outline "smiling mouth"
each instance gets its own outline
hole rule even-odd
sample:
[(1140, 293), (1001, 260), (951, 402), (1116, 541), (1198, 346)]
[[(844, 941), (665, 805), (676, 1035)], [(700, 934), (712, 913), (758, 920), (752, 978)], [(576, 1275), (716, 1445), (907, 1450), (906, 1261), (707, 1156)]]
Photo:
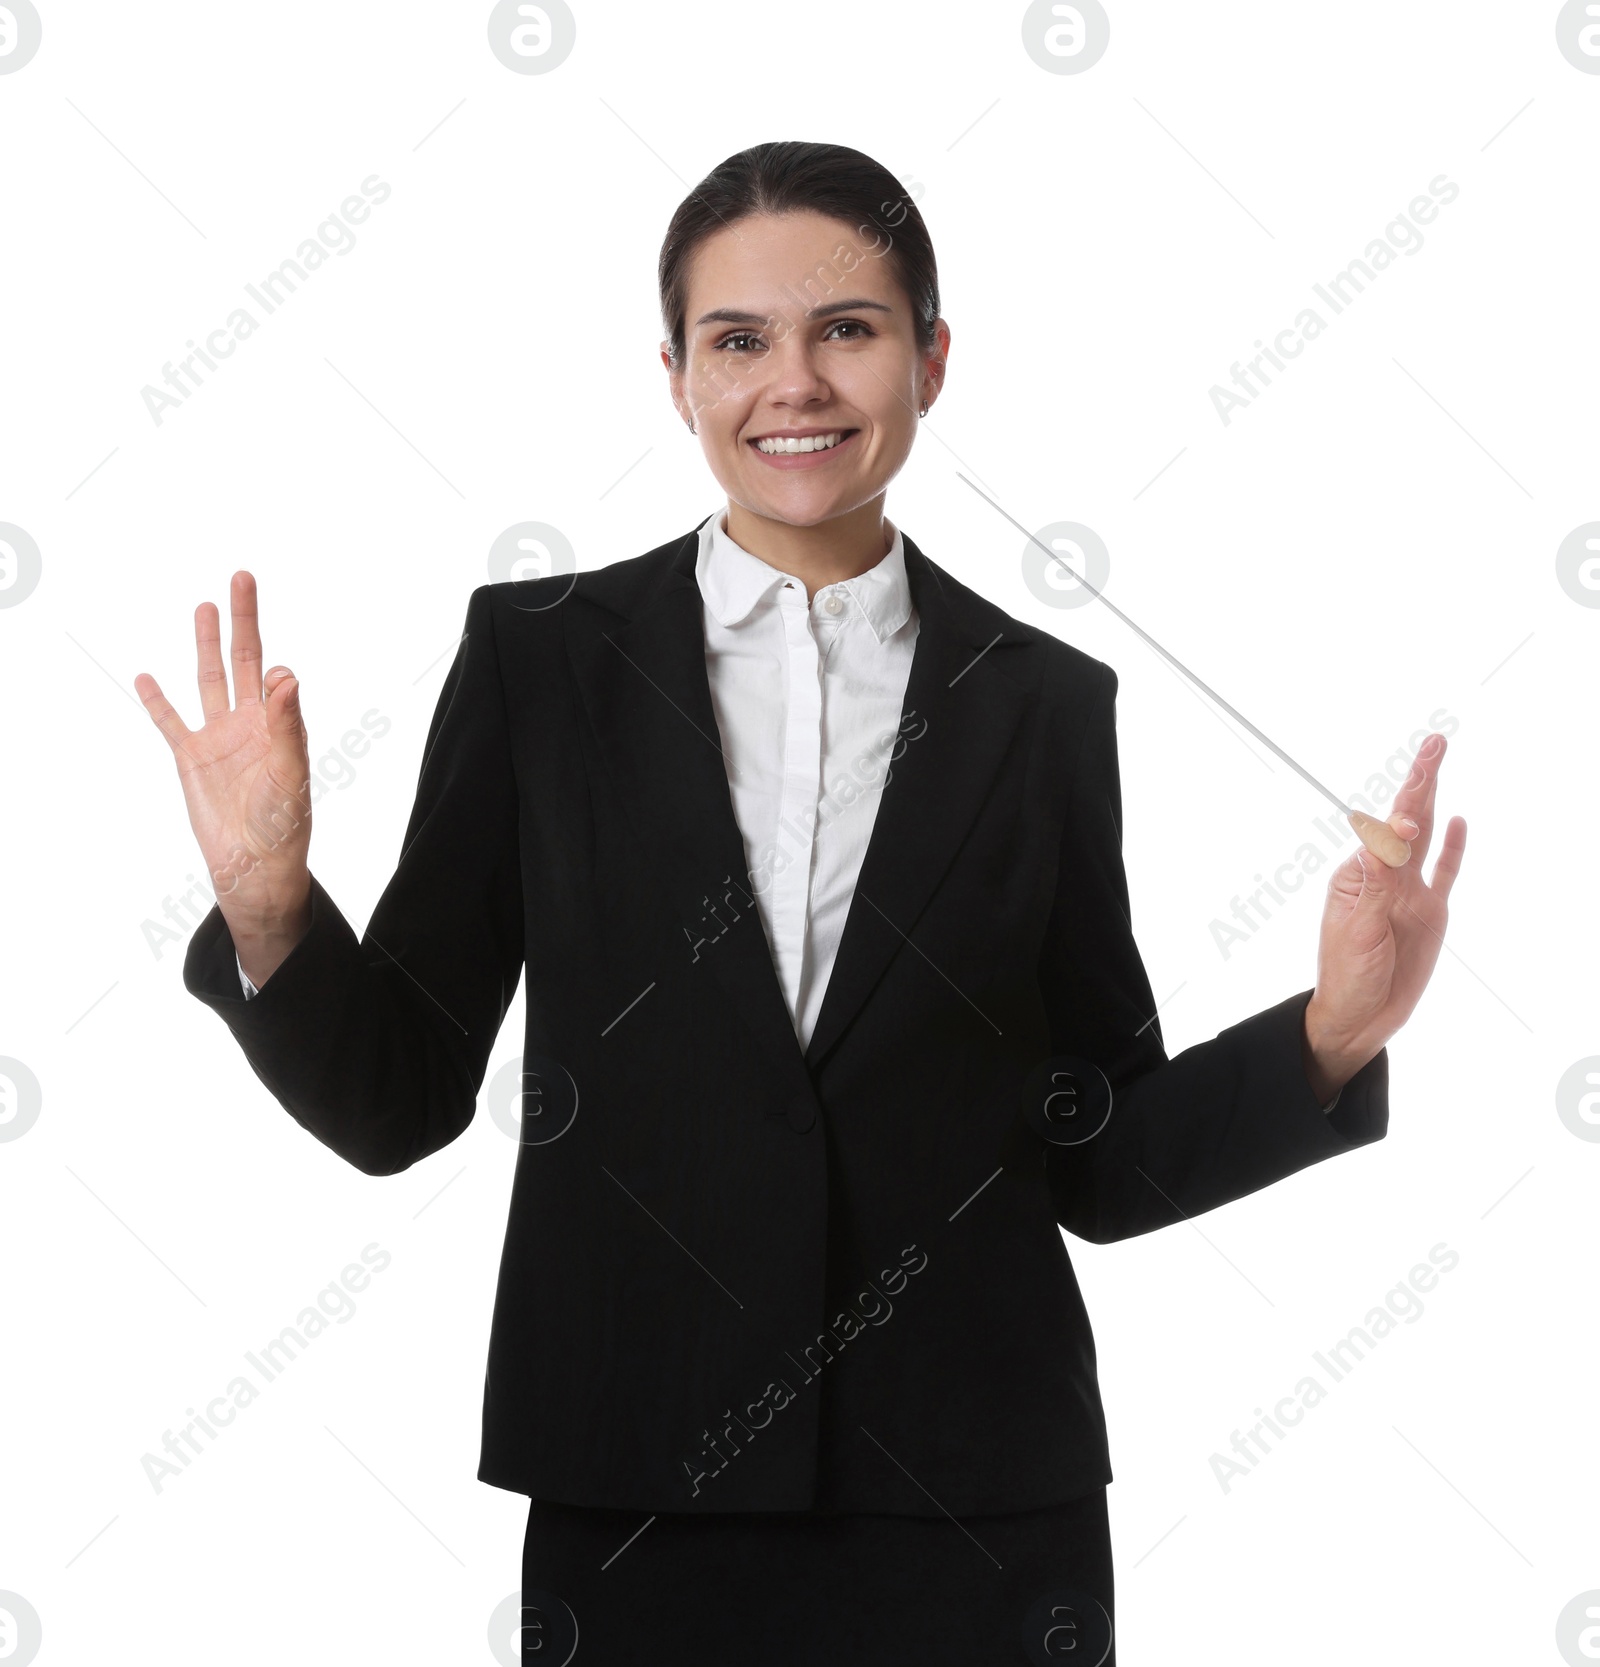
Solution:
[(860, 430), (853, 428), (847, 428), (825, 434), (796, 438), (785, 438), (781, 436), (758, 437), (747, 443), (765, 455), (798, 455), (831, 449)]

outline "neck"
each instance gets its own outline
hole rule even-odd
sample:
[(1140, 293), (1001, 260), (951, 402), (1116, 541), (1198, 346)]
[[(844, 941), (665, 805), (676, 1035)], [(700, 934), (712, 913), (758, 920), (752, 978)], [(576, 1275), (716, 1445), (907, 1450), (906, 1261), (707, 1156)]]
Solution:
[(730, 538), (742, 548), (772, 566), (798, 577), (806, 587), (808, 603), (819, 589), (858, 576), (879, 564), (891, 549), (896, 531), (883, 515), (883, 493), (848, 513), (807, 527), (764, 517), (730, 499), (721, 523)]

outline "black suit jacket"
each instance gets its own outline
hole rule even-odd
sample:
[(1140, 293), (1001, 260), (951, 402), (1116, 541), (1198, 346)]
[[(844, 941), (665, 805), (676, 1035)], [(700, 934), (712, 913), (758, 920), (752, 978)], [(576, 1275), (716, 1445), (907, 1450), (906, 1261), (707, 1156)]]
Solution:
[(550, 1500), (648, 1511), (855, 1510), (930, 1516), (1033, 1509), (1111, 1480), (1093, 1337), (1060, 1228), (1099, 1244), (1182, 1221), (1387, 1133), (1387, 1052), (1367, 1063), (1325, 1115), (1302, 1067), (1304, 990), (1168, 1060), (1129, 917), (1111, 667), (996, 607), (903, 541), (919, 626), (898, 745), (814, 1034), (800, 1050), (758, 915), (709, 695), (694, 533), (591, 573), (478, 587), (432, 723), (398, 867), (359, 939), (315, 876), (311, 928), (252, 1001), (242, 999), (227, 925), (214, 907), (189, 944), (184, 983), (228, 1024), (261, 1081), (301, 1125), (365, 1174), (391, 1175), (442, 1149), (468, 1126), (505, 1011), (526, 964), (526, 1103), (489, 1344), (479, 1478)]

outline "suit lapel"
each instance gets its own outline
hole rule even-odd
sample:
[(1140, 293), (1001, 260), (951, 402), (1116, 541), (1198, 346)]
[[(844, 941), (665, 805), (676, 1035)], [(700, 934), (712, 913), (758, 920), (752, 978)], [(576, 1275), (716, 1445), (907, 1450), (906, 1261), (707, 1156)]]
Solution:
[[(903, 704), (902, 750), (884, 787), (835, 961), (805, 1058), (814, 1069), (846, 1029), (893, 957), (914, 935), (915, 923), (956, 853), (996, 774), (1026, 702), (1024, 680), (997, 669), (1026, 641), (1002, 612), (985, 604), (977, 608), (902, 534), (912, 598), (919, 617), (919, 630)], [(960, 968), (940, 968), (944, 976), (959, 980)]]
[(693, 576), (699, 530), (686, 535), (630, 616), (619, 621), (614, 612), (572, 611), (581, 590), (565, 603), (572, 665), (604, 758), (645, 853), (686, 933), (682, 952), (693, 973), (716, 980), (725, 1003), (749, 1028), (784, 1077), (781, 1107), (798, 1128), (808, 1127), (815, 1113), (810, 1081), (755, 903), (706, 671), (701, 594)]
[(1024, 685), (995, 667), (1010, 643), (1024, 641), (998, 609), (973, 610), (906, 537), (904, 558), (920, 628), (903, 705), (901, 756), (891, 767), (814, 1034), (802, 1054), (757, 910), (706, 673), (701, 595), (694, 576), (698, 528), (664, 550), (667, 560), (639, 600), (587, 606), (582, 587), (566, 603), (569, 651), (582, 698), (625, 807), (687, 934), (684, 953), (718, 983), (723, 997), (772, 1056), (785, 1081), (784, 1108), (799, 1128), (815, 1117), (810, 1072), (839, 1038), (914, 925), (982, 803), (1025, 704)]

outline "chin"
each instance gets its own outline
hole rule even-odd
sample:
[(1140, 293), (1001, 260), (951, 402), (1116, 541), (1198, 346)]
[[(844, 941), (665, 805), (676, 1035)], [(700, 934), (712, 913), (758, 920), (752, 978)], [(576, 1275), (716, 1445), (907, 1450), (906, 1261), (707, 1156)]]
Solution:
[(774, 505), (760, 509), (758, 513), (771, 520), (798, 527), (809, 527), (821, 524), (843, 512), (832, 506), (818, 508)]
[(769, 503), (782, 518), (798, 524), (812, 524), (846, 513), (874, 495), (869, 491), (859, 490), (852, 486), (834, 485), (826, 493), (760, 494), (761, 500)]

